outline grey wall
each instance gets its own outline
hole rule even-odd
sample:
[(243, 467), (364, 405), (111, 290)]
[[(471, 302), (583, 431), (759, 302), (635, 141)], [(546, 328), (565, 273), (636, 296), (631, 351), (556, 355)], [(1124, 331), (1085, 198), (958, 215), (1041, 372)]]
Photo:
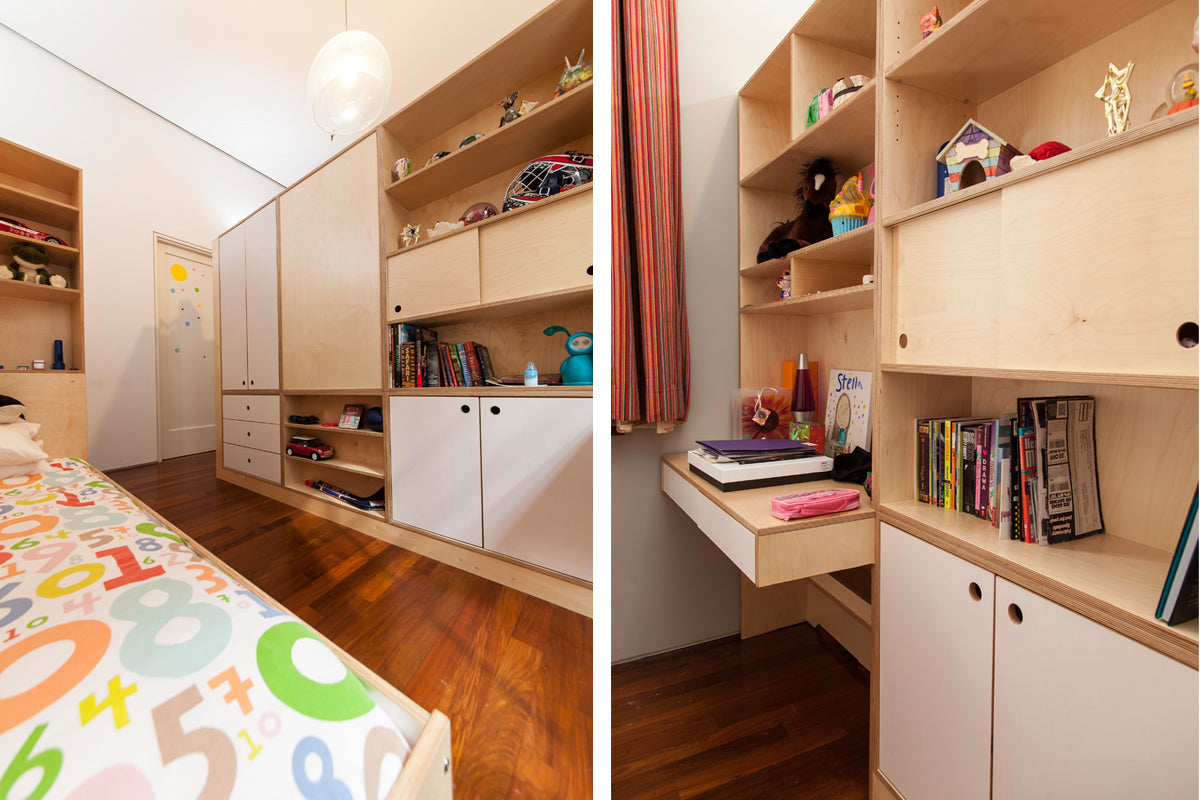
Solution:
[(737, 386), (738, 344), (737, 295), (737, 92), (810, 5), (811, 0), (753, 0), (738, 5), (734, 14), (728, 3), (717, 0), (682, 0), (678, 4), (684, 227), (688, 312), (692, 366), (691, 405), (688, 422), (670, 434), (660, 435), (644, 429), (611, 439), (612, 660), (622, 661), (735, 633), (739, 624), (739, 572), (669, 499), (660, 492), (659, 461), (661, 454), (686, 451), (696, 439), (732, 437), (731, 396)]

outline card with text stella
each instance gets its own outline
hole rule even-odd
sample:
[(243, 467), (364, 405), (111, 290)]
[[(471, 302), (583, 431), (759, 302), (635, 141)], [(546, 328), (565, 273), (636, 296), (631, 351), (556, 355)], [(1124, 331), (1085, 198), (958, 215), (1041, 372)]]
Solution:
[(830, 372), (825, 421), (825, 454), (830, 457), (851, 452), (858, 446), (869, 451), (871, 446), (871, 427), (872, 373), (868, 371), (853, 371), (833, 368)]

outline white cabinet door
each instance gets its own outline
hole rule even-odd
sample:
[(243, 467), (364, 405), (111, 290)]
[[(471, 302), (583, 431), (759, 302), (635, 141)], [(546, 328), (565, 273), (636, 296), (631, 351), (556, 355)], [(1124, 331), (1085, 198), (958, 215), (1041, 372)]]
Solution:
[(988, 800), (990, 779), (993, 575), (886, 524), (881, 524), (879, 562), (879, 769), (908, 800)]
[(220, 325), (221, 343), (221, 378), (223, 390), (242, 390), (248, 388), (247, 378), (246, 335), (246, 247), (245, 226), (237, 226), (218, 239), (218, 259), (221, 321)]
[(995, 613), (995, 683), (993, 793), (994, 800), (1029, 800), (1033, 798), (1197, 798), (1197, 672), (1005, 580), (997, 578)]
[(391, 438), (391, 499), (389, 512), (394, 522), (483, 547), (481, 496), (479, 398), (416, 396), (390, 397), (389, 434)]
[(587, 580), (592, 578), (592, 401), (588, 398), (484, 398), (480, 399), (483, 478), (484, 546), (489, 550)]
[(273, 201), (242, 224), (245, 231), (245, 340), (248, 389), (274, 390), (279, 388), (279, 360), (278, 275), (276, 205)]

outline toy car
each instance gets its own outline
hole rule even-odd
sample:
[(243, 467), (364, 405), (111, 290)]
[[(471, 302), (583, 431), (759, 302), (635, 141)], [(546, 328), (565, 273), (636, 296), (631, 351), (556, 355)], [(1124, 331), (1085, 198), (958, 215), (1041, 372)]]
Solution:
[(290, 456), (307, 457), (315, 461), (329, 459), (335, 455), (332, 447), (321, 442), (318, 438), (306, 436), (294, 436), (285, 447), (286, 454)]
[(42, 241), (61, 245), (65, 244), (62, 240), (54, 236), (37, 231), (26, 226), (18, 221), (11, 218), (0, 217), (0, 231), (8, 232)]

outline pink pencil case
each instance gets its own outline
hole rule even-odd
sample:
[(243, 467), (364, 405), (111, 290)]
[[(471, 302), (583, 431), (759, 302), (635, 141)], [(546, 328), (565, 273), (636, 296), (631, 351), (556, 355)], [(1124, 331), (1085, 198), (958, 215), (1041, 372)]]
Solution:
[(829, 489), (803, 492), (774, 498), (771, 502), (771, 514), (783, 521), (844, 511), (860, 507), (859, 493), (857, 489)]

